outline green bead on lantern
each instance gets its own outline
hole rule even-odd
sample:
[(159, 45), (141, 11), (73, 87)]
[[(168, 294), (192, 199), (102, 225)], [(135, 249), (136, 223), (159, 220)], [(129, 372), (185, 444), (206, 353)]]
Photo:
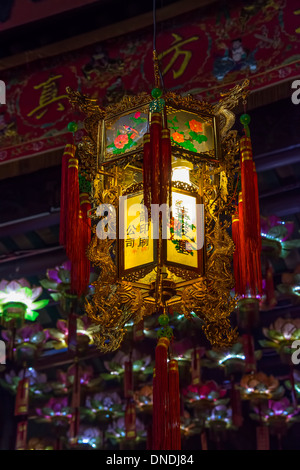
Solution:
[(251, 120), (250, 116), (249, 115), (245, 113), (240, 116), (240, 121), (244, 128), (246, 136), (249, 137), (250, 137), (250, 133), (249, 126), (248, 126)]
[(169, 321), (169, 319), (167, 315), (165, 314), (163, 314), (159, 316), (158, 319), (159, 324), (164, 327), (164, 326), (168, 325)]
[(157, 99), (161, 97), (162, 95), (162, 90), (159, 88), (154, 88), (153, 90), (152, 88), (151, 94), (154, 99)]
[(67, 127), (69, 132), (75, 133), (78, 129), (78, 126), (76, 122), (70, 122)]
[(248, 113), (247, 115), (246, 113), (240, 116), (240, 121), (243, 125), (248, 126), (251, 120), (251, 118)]

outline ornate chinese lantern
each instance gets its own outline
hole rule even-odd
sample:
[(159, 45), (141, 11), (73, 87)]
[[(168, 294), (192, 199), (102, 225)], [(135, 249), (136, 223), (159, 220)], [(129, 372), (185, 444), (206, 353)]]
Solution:
[[(87, 247), (87, 258), (99, 273), (92, 300), (86, 300), (86, 313), (98, 328), (94, 335), (96, 345), (103, 353), (114, 351), (120, 347), (126, 331), (125, 324), (138, 325), (146, 315), (158, 314), (159, 328), (153, 389), (153, 417), (156, 436), (156, 449), (180, 449), (178, 436), (179, 420), (177, 411), (179, 400), (178, 371), (176, 361), (172, 360), (170, 346), (173, 334), (168, 315), (169, 308), (174, 308), (189, 319), (193, 312), (202, 320), (204, 333), (214, 347), (230, 347), (237, 339), (237, 330), (231, 328), (230, 315), (238, 301), (230, 295), (235, 283), (232, 267), (232, 255), (236, 247), (229, 233), (235, 208), (236, 186), (240, 165), (238, 151), (237, 131), (231, 130), (236, 118), (232, 110), (246, 92), (248, 81), (236, 86), (215, 105), (199, 101), (191, 96), (182, 97), (173, 93), (162, 91), (155, 51), (154, 53), (155, 87), (150, 94), (145, 93), (135, 96), (126, 96), (117, 103), (101, 109), (93, 99), (67, 88), (71, 104), (85, 114), (85, 126), (86, 134), (78, 145), (76, 156), (80, 177), (90, 182), (91, 191), (84, 198), (91, 204), (87, 214), (91, 221), (92, 238)], [(177, 385), (178, 397), (170, 396), (170, 383)], [(72, 261), (76, 262), (75, 251), (69, 245)], [(161, 422), (167, 412), (169, 425)], [(72, 204), (77, 214), (80, 208), (73, 200)], [(74, 220), (69, 207), (68, 214), (69, 220)]]

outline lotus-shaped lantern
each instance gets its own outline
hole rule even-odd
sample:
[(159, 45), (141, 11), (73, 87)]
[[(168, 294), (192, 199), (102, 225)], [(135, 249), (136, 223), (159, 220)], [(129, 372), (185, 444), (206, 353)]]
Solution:
[(3, 330), (1, 334), (3, 339), (9, 343), (13, 342), (13, 346), (15, 354), (14, 355), (16, 360), (29, 362), (37, 359), (42, 352), (43, 346), (46, 340), (46, 335), (42, 327), (38, 322), (33, 324), (27, 324), (17, 329), (14, 333), (11, 329)]
[[(76, 371), (75, 370), (76, 365), (72, 364), (66, 371), (59, 369), (56, 370), (56, 381), (52, 381), (51, 385), (53, 392), (56, 396), (69, 394), (72, 390), (73, 385)], [(84, 392), (92, 392), (98, 389), (102, 381), (101, 376), (94, 377), (94, 371), (92, 366), (86, 366), (78, 365), (78, 371), (80, 379), (80, 386)]]
[(34, 368), (30, 367), (25, 370), (21, 370), (17, 375), (14, 369), (4, 375), (4, 378), (0, 378), (0, 383), (2, 387), (8, 390), (15, 395), (17, 391), (18, 383), (24, 376), (29, 378), (29, 395), (31, 400), (42, 399), (47, 398), (50, 394), (52, 389), (50, 385), (47, 380), (47, 377), (45, 373), (41, 373), (37, 371)]
[[(120, 417), (112, 422), (108, 427), (106, 433), (106, 438), (110, 440), (114, 444), (126, 441), (125, 422), (125, 417)], [(136, 418), (136, 438), (132, 441), (135, 443), (146, 440), (147, 434), (145, 426), (142, 421), (138, 418)]]
[(278, 399), (283, 396), (284, 392), (284, 388), (280, 384), (278, 380), (272, 375), (269, 376), (263, 372), (253, 372), (255, 373), (247, 374), (243, 375), (240, 382), (241, 394), (242, 398), (251, 400), (256, 401), (262, 401), (268, 399)]
[[(112, 360), (108, 361), (104, 361), (104, 365), (108, 372), (106, 373), (102, 373), (101, 375), (104, 380), (111, 380), (116, 379), (120, 380), (123, 378), (125, 369), (125, 363), (130, 360), (130, 356), (123, 352), (124, 351), (119, 350), (115, 355)], [(136, 350), (133, 350), (131, 357), (132, 364), (133, 372), (137, 380), (145, 381), (147, 377), (153, 373), (153, 365), (151, 356), (144, 356)]]
[(203, 412), (207, 415), (212, 408), (218, 405), (227, 403), (229, 399), (224, 398), (226, 394), (226, 390), (221, 388), (213, 379), (202, 384), (196, 385), (190, 385), (183, 390), (184, 399), (187, 405), (192, 407)]
[(300, 240), (295, 239), (291, 240), (292, 235), (294, 230), (294, 222), (283, 221), (276, 216), (270, 216), (268, 217), (261, 217), (261, 229), (262, 249), (268, 256), (285, 258), (290, 252), (292, 250), (300, 247)]
[(26, 279), (22, 278), (21, 279), (12, 281), (2, 280), (0, 283), (0, 317), (1, 315), (3, 325), (8, 325), (12, 320), (16, 326), (19, 327), (23, 324), (25, 320), (35, 321), (39, 314), (37, 311), (49, 304), (49, 299), (36, 300), (42, 293), (42, 287), (31, 287), (29, 283)]
[(56, 426), (67, 426), (72, 418), (72, 408), (68, 404), (68, 397), (51, 397), (49, 401), (41, 408), (36, 408), (36, 421), (41, 422), (50, 423)]
[[(59, 319), (56, 324), (56, 328), (46, 328), (47, 336), (47, 341), (45, 345), (45, 349), (64, 349), (68, 347), (68, 324), (67, 320)], [(77, 343), (79, 350), (85, 350), (88, 345), (93, 343), (93, 335), (95, 328), (90, 319), (85, 315), (81, 316), (77, 316), (76, 321), (76, 325)]]
[(294, 341), (300, 339), (300, 318), (282, 318), (278, 317), (268, 328), (262, 328), (263, 333), (267, 339), (260, 340), (259, 342), (262, 347), (273, 348), (280, 354), (283, 359), (285, 355), (289, 360), (293, 352), (292, 345)]
[(287, 397), (283, 397), (279, 400), (268, 400), (266, 406), (258, 408), (254, 406), (253, 411), (250, 415), (251, 418), (257, 421), (262, 421), (269, 426), (274, 431), (282, 433), (286, 431), (288, 427), (295, 423), (300, 421), (299, 408), (292, 405)]
[(87, 397), (85, 407), (82, 414), (87, 417), (89, 421), (97, 421), (103, 423), (108, 423), (113, 419), (118, 418), (124, 415), (123, 405), (120, 397), (117, 392), (111, 392), (108, 391), (104, 392), (100, 392), (92, 396)]
[[(242, 342), (236, 342), (230, 349), (224, 350), (218, 350), (214, 349), (206, 350), (205, 355), (207, 356), (201, 362), (204, 367), (212, 368), (219, 367), (224, 368), (227, 374), (243, 372), (245, 367), (245, 356)], [(257, 360), (261, 358), (262, 352), (259, 350), (255, 352), (255, 357)]]
[(223, 430), (228, 429), (232, 427), (232, 409), (224, 404), (221, 404), (216, 406), (212, 409), (210, 414), (206, 419), (205, 423), (206, 427), (210, 428), (214, 428), (216, 430)]
[(102, 433), (99, 428), (81, 424), (79, 427), (78, 435), (74, 438), (70, 438), (69, 441), (71, 449), (87, 450), (94, 449), (100, 449), (103, 443)]
[[(61, 265), (47, 270), (46, 274), (46, 278), (40, 281), (40, 283), (44, 288), (48, 290), (53, 300), (60, 303), (64, 311), (69, 311), (69, 308), (72, 303), (78, 296), (71, 294), (71, 261), (66, 261)], [(88, 294), (91, 294), (93, 290), (92, 282), (95, 274), (91, 273), (89, 290)]]

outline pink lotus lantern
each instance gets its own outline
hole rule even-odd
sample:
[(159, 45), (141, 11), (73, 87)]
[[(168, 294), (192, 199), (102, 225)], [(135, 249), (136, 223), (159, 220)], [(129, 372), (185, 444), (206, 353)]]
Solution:
[(207, 415), (211, 409), (218, 405), (227, 403), (230, 399), (224, 398), (226, 394), (226, 390), (222, 389), (215, 381), (211, 380), (202, 384), (196, 385), (191, 385), (183, 390), (183, 394), (184, 400), (187, 405), (192, 407), (204, 414)]
[(3, 339), (9, 344), (13, 347), (14, 355), (13, 353), (14, 359), (21, 361), (25, 361), (27, 362), (36, 360), (42, 352), (43, 346), (46, 341), (46, 335), (42, 327), (38, 322), (34, 324), (27, 324), (20, 328), (15, 331), (11, 329), (7, 330), (3, 330), (1, 334)]
[[(47, 334), (47, 341), (45, 345), (45, 349), (64, 349), (68, 347), (68, 341), (69, 329), (67, 320), (59, 319), (56, 324), (56, 328), (49, 328), (46, 330)], [(94, 328), (89, 318), (85, 315), (81, 316), (76, 316), (76, 340), (78, 348), (81, 351), (85, 350), (90, 344), (93, 344), (93, 336)]]
[(277, 351), (283, 361), (286, 362), (286, 360), (290, 363), (293, 350), (292, 345), (294, 341), (300, 339), (300, 318), (287, 318), (287, 319), (279, 317), (268, 328), (263, 328), (262, 331), (267, 339), (258, 341), (262, 347), (272, 348)]
[(68, 397), (51, 397), (49, 401), (46, 404), (46, 405), (40, 408), (36, 408), (37, 418), (36, 416), (37, 421), (42, 422), (50, 423), (56, 426), (67, 426), (72, 418), (72, 410), (68, 404)]

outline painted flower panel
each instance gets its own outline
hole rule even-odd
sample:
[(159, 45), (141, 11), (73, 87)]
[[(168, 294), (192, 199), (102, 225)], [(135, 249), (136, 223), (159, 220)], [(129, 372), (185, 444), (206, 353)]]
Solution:
[(114, 121), (106, 122), (106, 153), (105, 158), (109, 158), (120, 155), (138, 148), (142, 146), (143, 140), (143, 136), (147, 130), (148, 122), (147, 115), (143, 112), (137, 111), (121, 117)]
[(211, 118), (203, 117), (184, 111), (177, 111), (179, 112), (174, 112), (168, 115), (167, 123), (170, 130), (171, 140), (171, 144), (195, 153), (201, 153), (210, 151), (214, 149), (213, 124)]

